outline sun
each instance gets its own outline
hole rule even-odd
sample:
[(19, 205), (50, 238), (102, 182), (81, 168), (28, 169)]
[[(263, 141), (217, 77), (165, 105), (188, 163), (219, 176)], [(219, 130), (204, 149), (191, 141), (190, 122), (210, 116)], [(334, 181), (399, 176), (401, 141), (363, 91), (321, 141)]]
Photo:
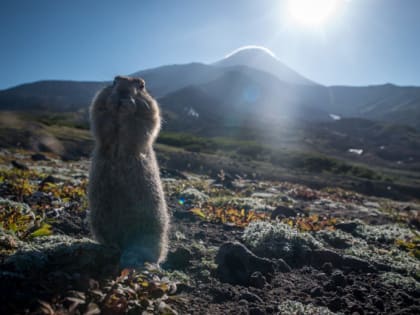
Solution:
[(319, 26), (325, 24), (337, 9), (339, 3), (344, 0), (289, 0), (289, 13), (293, 19), (302, 24), (308, 26)]

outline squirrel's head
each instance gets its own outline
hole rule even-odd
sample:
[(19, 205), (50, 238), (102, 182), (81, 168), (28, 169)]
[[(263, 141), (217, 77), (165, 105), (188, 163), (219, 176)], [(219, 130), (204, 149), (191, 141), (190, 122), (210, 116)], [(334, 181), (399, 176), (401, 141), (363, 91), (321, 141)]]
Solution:
[(91, 115), (92, 132), (99, 146), (105, 149), (131, 150), (134, 149), (140, 153), (150, 146), (156, 138), (160, 128), (160, 112), (156, 101), (147, 93), (144, 79), (122, 76), (116, 76), (112, 85), (106, 87), (97, 94), (92, 103), (90, 111)]

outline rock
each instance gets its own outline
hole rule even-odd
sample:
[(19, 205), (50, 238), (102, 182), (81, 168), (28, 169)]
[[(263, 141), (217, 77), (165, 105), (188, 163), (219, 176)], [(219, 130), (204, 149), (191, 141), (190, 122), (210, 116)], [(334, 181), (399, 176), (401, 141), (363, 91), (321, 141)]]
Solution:
[(85, 238), (78, 239), (63, 235), (55, 235), (46, 237), (37, 237), (32, 242), (22, 243), (18, 251), (14, 254), (5, 258), (0, 265), (0, 269), (6, 271), (11, 271), (29, 276), (40, 275), (57, 271), (73, 273), (77, 272), (84, 273), (100, 274), (109, 270), (108, 268), (117, 267), (119, 259), (119, 252), (114, 249), (99, 244), (89, 239)]
[(336, 285), (340, 287), (345, 287), (347, 283), (346, 280), (346, 279), (341, 271), (336, 271), (332, 273), (332, 280), (335, 284)]
[(29, 167), (22, 163), (14, 160), (12, 161), (11, 162), (12, 166), (15, 168), (22, 170), (29, 170)]
[(266, 279), (264, 276), (261, 272), (257, 271), (258, 272), (254, 272), (250, 277), (249, 282), (250, 285), (260, 289), (264, 288), (264, 287), (267, 282), (266, 283)]
[(242, 299), (238, 301), (238, 305), (243, 306), (247, 306), (248, 305), (248, 301), (244, 299)]
[[(379, 309), (379, 310), (384, 311), (384, 305), (383, 300), (378, 297), (374, 297), (372, 301), (373, 305)], [(406, 303), (405, 305), (407, 305)]]
[(206, 237), (206, 233), (203, 231), (199, 231), (194, 234), (194, 238), (200, 240), (204, 240)]
[(298, 267), (310, 264), (310, 260), (311, 252), (315, 249), (322, 248), (322, 244), (311, 235), (308, 233), (300, 233), (294, 228), (282, 222), (266, 222), (260, 221), (250, 223), (245, 229), (243, 233), (242, 238), (246, 244), (250, 247), (255, 254), (265, 257), (272, 258), (281, 258), (289, 265), (293, 267)]
[(273, 259), (273, 263), (274, 262), (276, 266), (276, 270), (280, 272), (286, 273), (291, 271), (292, 269), (283, 259), (277, 258), (279, 259)]
[(270, 280), (275, 271), (276, 264), (272, 261), (268, 259), (259, 257), (254, 254), (242, 244), (238, 242), (229, 242), (222, 245), (217, 253), (215, 261), (218, 266), (217, 271), (218, 276), (222, 282), (226, 282), (234, 284), (249, 285), (250, 277), (254, 272), (258, 271), (268, 279)]
[(38, 153), (36, 153), (31, 155), (31, 159), (34, 161), (47, 161), (49, 160), (44, 154)]
[(283, 218), (292, 217), (296, 217), (298, 214), (298, 212), (294, 209), (288, 207), (282, 206), (278, 206), (271, 214), (271, 219), (273, 220), (277, 218)]
[(331, 250), (325, 249), (318, 249), (311, 252), (311, 265), (318, 268), (322, 266), (323, 266), (324, 263), (331, 263), (332, 266), (337, 267), (341, 267), (343, 258), (337, 253)]
[(184, 220), (195, 221), (198, 219), (197, 215), (196, 215), (190, 211), (185, 210), (183, 209), (175, 208), (174, 213), (173, 211), (173, 216), (178, 219)]
[(333, 269), (333, 265), (329, 262), (324, 263), (321, 267), (321, 270), (325, 272), (327, 275), (331, 274)]
[(352, 234), (355, 230), (361, 223), (353, 221), (348, 221), (350, 222), (344, 222), (335, 224), (335, 226), (336, 228), (345, 232), (350, 233)]
[(343, 258), (342, 262), (343, 266), (351, 270), (358, 270), (366, 272), (374, 272), (376, 271), (374, 267), (367, 261), (357, 257), (347, 255), (343, 255), (342, 258)]
[(174, 251), (170, 251), (168, 254), (167, 260), (164, 264), (165, 268), (178, 269), (182, 270), (187, 268), (190, 264), (190, 262), (193, 256), (190, 250), (184, 247), (179, 247)]
[(313, 287), (315, 288), (311, 289), (310, 293), (311, 297), (319, 297), (323, 295), (324, 294), (322, 288), (320, 287)]
[(338, 297), (337, 297), (333, 299), (328, 303), (328, 307), (331, 311), (336, 312), (340, 310), (342, 308), (343, 304), (342, 300)]
[(336, 268), (346, 268), (352, 270), (357, 270), (366, 271), (370, 272), (375, 271), (375, 268), (368, 262), (362, 259), (352, 256), (346, 255), (342, 255), (331, 250), (327, 249), (316, 249), (311, 254), (311, 265), (317, 268), (319, 268), (325, 265), (325, 263), (331, 263), (332, 266)]

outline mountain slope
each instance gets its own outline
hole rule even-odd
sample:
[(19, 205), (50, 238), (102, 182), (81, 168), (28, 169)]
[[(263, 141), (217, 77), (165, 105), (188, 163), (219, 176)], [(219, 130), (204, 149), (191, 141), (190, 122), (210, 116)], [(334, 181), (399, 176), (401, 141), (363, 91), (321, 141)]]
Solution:
[[(213, 118), (223, 112), (226, 124), (250, 124), (257, 118), (277, 123), (280, 118), (298, 119), (323, 121), (331, 119), (328, 115), (333, 114), (342, 117), (354, 117), (409, 125), (420, 129), (420, 87), (401, 87), (389, 84), (363, 87), (332, 86), (328, 87), (315, 84), (282, 64), (266, 50), (253, 48), (240, 50), (211, 65), (196, 63), (164, 66), (132, 73), (132, 75), (145, 78), (148, 89), (155, 98), (165, 99), (164, 104), (174, 103), (174, 110), (178, 107), (177, 115), (182, 115), (184, 106), (212, 103), (206, 110), (201, 105), (200, 112), (206, 111), (206, 115), (200, 117), (201, 124), (207, 117), (211, 122)], [(0, 110), (36, 110), (59, 111), (75, 111), (88, 106), (95, 93), (104, 86), (105, 82), (47, 81), (39, 81), (0, 91)], [(190, 100), (193, 85), (201, 93)], [(173, 99), (173, 93), (178, 96)]]
[(77, 110), (84, 107), (87, 107), (97, 91), (107, 83), (103, 82), (86, 82), (49, 80), (51, 81), (40, 81), (32, 83), (23, 84), (6, 90), (0, 91), (0, 109), (5, 110), (41, 110), (64, 111), (70, 111)]
[(200, 63), (189, 63), (191, 64), (170, 65), (136, 72), (130, 75), (137, 77), (141, 77), (145, 79), (148, 89), (155, 97), (159, 97), (194, 84), (195, 85), (204, 83), (215, 79), (221, 75), (225, 70)]
[(282, 81), (294, 84), (312, 85), (317, 84), (304, 77), (282, 63), (270, 52), (266, 49), (261, 47), (250, 47), (252, 48), (244, 47), (246, 48), (239, 49), (230, 54), (223, 59), (214, 63), (215, 66), (224, 67), (229, 67), (233, 66), (244, 65), (258, 70), (267, 72), (277, 77)]

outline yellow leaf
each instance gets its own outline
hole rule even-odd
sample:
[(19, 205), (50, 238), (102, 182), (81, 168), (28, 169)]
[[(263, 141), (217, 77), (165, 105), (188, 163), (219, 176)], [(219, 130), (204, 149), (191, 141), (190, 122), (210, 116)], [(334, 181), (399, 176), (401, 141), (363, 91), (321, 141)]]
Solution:
[(51, 225), (45, 223), (40, 227), (42, 228), (37, 229), (37, 230), (30, 234), (30, 238), (31, 237), (47, 236), (52, 234)]
[(203, 219), (206, 219), (206, 215), (202, 212), (202, 210), (198, 208), (194, 208), (190, 210), (193, 214), (197, 215)]

